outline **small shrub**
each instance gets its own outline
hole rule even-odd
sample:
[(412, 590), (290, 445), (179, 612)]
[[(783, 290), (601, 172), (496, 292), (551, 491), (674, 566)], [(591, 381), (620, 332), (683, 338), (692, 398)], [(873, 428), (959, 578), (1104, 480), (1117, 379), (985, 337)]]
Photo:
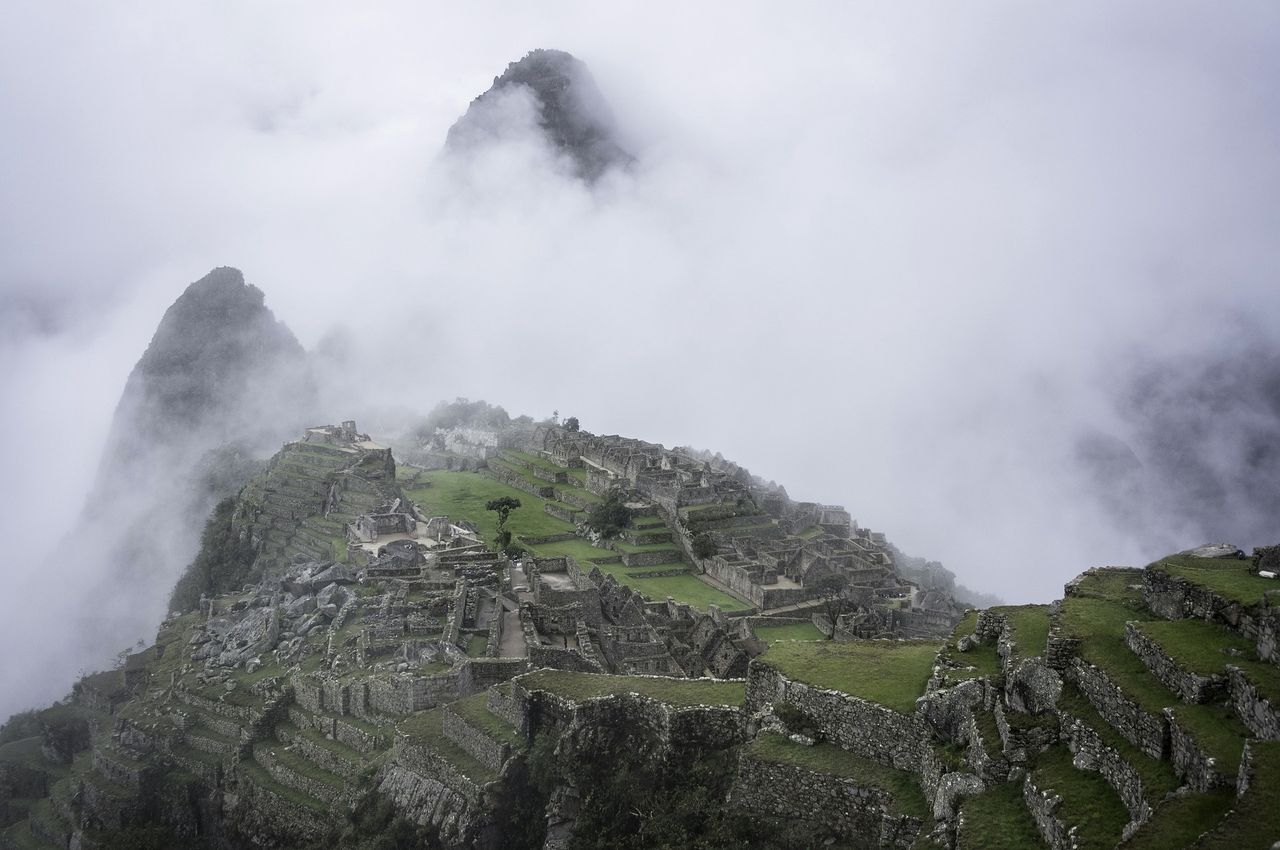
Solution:
[(715, 543), (710, 534), (704, 532), (696, 536), (692, 542), (692, 547), (694, 556), (700, 559), (708, 558), (713, 556), (718, 553), (718, 548)]
[(632, 521), (632, 511), (626, 506), (622, 492), (618, 490), (611, 490), (605, 500), (591, 508), (585, 522), (588, 527), (606, 539), (616, 538), (623, 529), (629, 527)]

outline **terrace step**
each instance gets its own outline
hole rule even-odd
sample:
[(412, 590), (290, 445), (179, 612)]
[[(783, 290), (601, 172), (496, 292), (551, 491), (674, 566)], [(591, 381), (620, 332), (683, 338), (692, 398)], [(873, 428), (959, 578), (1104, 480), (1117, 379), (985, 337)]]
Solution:
[(275, 737), (283, 743), (292, 745), (292, 750), (319, 768), (349, 780), (357, 778), (364, 766), (367, 755), (336, 740), (330, 739), (314, 728), (302, 728), (289, 723), (278, 724), (275, 730)]
[(1045, 839), (1051, 847), (1076, 847), (1082, 850), (1102, 850), (1115, 847), (1120, 841), (1129, 817), (1128, 811), (1111, 786), (1099, 775), (1073, 767), (1072, 755), (1066, 747), (1056, 746), (1038, 756), (1035, 767), (1027, 776), (1024, 786), (1024, 797), (1035, 818)]
[(275, 781), (297, 792), (327, 803), (334, 803), (342, 794), (345, 786), (342, 778), (311, 763), (296, 752), (278, 744), (263, 742), (253, 747), (253, 761), (263, 768)]
[(234, 738), (223, 734), (207, 726), (198, 725), (190, 728), (184, 732), (184, 741), (190, 748), (215, 756), (230, 756), (235, 754), (239, 747), (240, 740), (238, 735)]
[(506, 721), (488, 710), (488, 694), (483, 692), (444, 706), (442, 712), (442, 726), (445, 737), (490, 769), (498, 773), (514, 751), (523, 741), (517, 730)]
[(32, 825), (29, 820), (24, 819), (8, 827), (0, 836), (0, 847), (4, 850), (56, 850), (61, 847), (65, 850), (66, 845), (51, 843), (41, 836), (32, 831)]

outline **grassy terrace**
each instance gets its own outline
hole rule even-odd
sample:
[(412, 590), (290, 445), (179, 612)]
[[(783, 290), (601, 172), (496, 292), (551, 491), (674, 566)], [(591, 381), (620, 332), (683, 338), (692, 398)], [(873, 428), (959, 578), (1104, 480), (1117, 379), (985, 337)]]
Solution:
[(551, 472), (568, 472), (568, 469), (540, 456), (528, 452), (511, 449), (503, 449), (502, 456), (509, 458), (515, 458), (529, 464)]
[(1250, 562), (1246, 560), (1222, 559), (1206, 559), (1183, 555), (1172, 555), (1153, 563), (1146, 568), (1184, 578), (1190, 582), (1204, 587), (1225, 598), (1249, 605), (1261, 604), (1265, 590), (1280, 589), (1280, 582), (1272, 579), (1266, 579), (1250, 573)]
[(1280, 796), (1280, 742), (1255, 742), (1251, 746), (1254, 772), (1247, 791), (1233, 802), (1233, 811), (1197, 846), (1210, 850), (1243, 850), (1249, 848), (1271, 846), (1280, 834), (1280, 819), (1277, 815), (1276, 801)]
[(772, 645), (759, 659), (789, 678), (823, 688), (838, 690), (882, 705), (905, 714), (914, 714), (916, 699), (923, 694), (940, 645), (932, 641), (886, 641), (870, 640), (849, 642), (785, 642)]
[(294, 803), (315, 811), (320, 815), (327, 816), (329, 812), (329, 806), (321, 801), (278, 782), (268, 774), (264, 768), (256, 762), (251, 760), (246, 760), (239, 763), (237, 768), (249, 778), (252, 783)]
[(798, 640), (802, 641), (821, 640), (826, 637), (811, 623), (802, 623), (771, 626), (754, 626), (755, 635), (761, 640), (770, 643), (787, 640)]
[(968, 679), (984, 677), (993, 678), (1001, 674), (1001, 663), (994, 643), (980, 645), (972, 648), (967, 652), (961, 653), (956, 648), (957, 642), (962, 638), (973, 634), (976, 627), (979, 611), (970, 609), (953, 631), (942, 651), (943, 658), (958, 667), (946, 671), (946, 680), (952, 684)]
[(487, 693), (482, 692), (450, 704), (448, 709), (465, 720), (471, 725), (498, 743), (507, 743), (515, 747), (523, 747), (524, 739), (515, 728), (489, 711), (486, 705)]
[(1126, 567), (1098, 569), (1094, 573), (1083, 578), (1073, 591), (1076, 595), (1094, 598), (1099, 598), (1136, 606), (1142, 606), (1142, 595), (1143, 569)]
[(397, 727), (416, 743), (423, 744), (452, 764), (462, 773), (479, 784), (485, 784), (498, 778), (495, 773), (464, 750), (445, 737), (443, 730), (443, 720), (441, 707), (410, 716), (399, 723)]
[(1198, 675), (1209, 676), (1224, 674), (1228, 664), (1240, 667), (1247, 677), (1259, 690), (1260, 694), (1275, 703), (1280, 703), (1280, 668), (1257, 659), (1255, 644), (1222, 626), (1200, 620), (1185, 619), (1174, 621), (1155, 621), (1139, 624), (1140, 631), (1158, 645), (1184, 668)]
[(1052, 790), (1062, 797), (1062, 803), (1055, 815), (1068, 826), (1078, 826), (1077, 837), (1081, 850), (1110, 850), (1119, 842), (1123, 828), (1129, 819), (1127, 811), (1112, 787), (1099, 774), (1077, 769), (1073, 766), (1071, 753), (1063, 746), (1056, 746), (1038, 756), (1032, 779), (1041, 791)]
[(716, 604), (723, 610), (730, 611), (748, 609), (751, 605), (711, 586), (692, 574), (647, 578), (627, 578), (624, 583), (652, 601), (663, 601), (669, 596), (678, 602), (686, 603), (701, 610), (706, 610), (710, 604)]
[(43, 770), (51, 772), (52, 765), (48, 764), (43, 757), (41, 750), (42, 738), (38, 735), (8, 743), (0, 747), (0, 763), (20, 766), (35, 770)]
[(621, 676), (543, 669), (520, 677), (519, 681), (529, 690), (544, 690), (574, 700), (584, 700), (614, 694), (633, 692), (675, 706), (713, 705), (740, 706), (745, 700), (745, 683), (737, 681), (716, 681), (654, 677)]
[(928, 818), (929, 810), (915, 776), (909, 772), (886, 767), (829, 744), (806, 746), (794, 743), (784, 736), (765, 733), (748, 744), (747, 753), (758, 761), (797, 766), (817, 773), (850, 779), (860, 786), (877, 788), (889, 793), (893, 800), (892, 810), (896, 813), (922, 818)]
[(1160, 715), (1165, 707), (1175, 707), (1178, 720), (1207, 752), (1216, 758), (1221, 769), (1229, 773), (1238, 768), (1241, 746), (1248, 733), (1231, 708), (1208, 705), (1185, 705), (1149, 672), (1140, 659), (1124, 644), (1124, 623), (1130, 620), (1142, 622), (1145, 629), (1152, 616), (1121, 604), (1103, 599), (1068, 597), (1063, 602), (1061, 624), (1067, 633), (1081, 637), (1080, 657), (1104, 670), (1123, 692), (1149, 714)]
[[(1234, 788), (1218, 788), (1206, 793), (1195, 793), (1173, 798), (1161, 805), (1154, 814), (1123, 846), (1124, 850), (1165, 850), (1192, 846), (1198, 836), (1205, 831), (1207, 826), (1217, 823), (1230, 808), (1235, 799)], [(1232, 850), (1244, 850), (1245, 845), (1233, 845)], [(1260, 847), (1266, 844), (1256, 844)]]
[(1136, 770), (1142, 780), (1145, 798), (1153, 807), (1163, 799), (1164, 795), (1178, 787), (1179, 783), (1170, 762), (1153, 759), (1122, 737), (1101, 716), (1087, 699), (1072, 685), (1068, 683), (1064, 687), (1058, 706), (1096, 731), (1103, 742), (1114, 750)]
[(959, 809), (960, 825), (957, 835), (957, 850), (1029, 850), (1046, 846), (1027, 808), (1022, 795), (1021, 782), (1005, 782), (996, 785), (984, 793), (963, 799)]
[(447, 515), (454, 519), (466, 519), (474, 523), (483, 539), (491, 540), (497, 532), (497, 512), (485, 510), (485, 504), (490, 500), (506, 496), (518, 498), (523, 506), (511, 512), (508, 526), (514, 535), (535, 537), (574, 532), (573, 525), (544, 513), (546, 500), (475, 473), (434, 470), (419, 475), (413, 488), (406, 491), (407, 497), (415, 501), (430, 515)]
[(1012, 639), (1017, 647), (1018, 657), (1023, 658), (1044, 655), (1050, 623), (1049, 605), (1025, 605), (1023, 606), (1004, 606), (990, 609), (994, 612), (1002, 614), (1006, 617)]

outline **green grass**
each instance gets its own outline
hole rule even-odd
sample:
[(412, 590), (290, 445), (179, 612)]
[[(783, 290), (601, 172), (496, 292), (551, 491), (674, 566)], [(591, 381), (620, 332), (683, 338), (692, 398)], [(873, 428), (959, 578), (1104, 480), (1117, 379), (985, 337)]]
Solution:
[(1280, 589), (1280, 582), (1260, 577), (1250, 572), (1250, 561), (1230, 559), (1206, 559), (1183, 555), (1172, 555), (1153, 563), (1147, 568), (1183, 578), (1190, 582), (1206, 588), (1227, 599), (1250, 605), (1262, 604), (1264, 591)]
[[(1201, 620), (1184, 619), (1175, 621), (1156, 621), (1140, 624), (1140, 631), (1188, 671), (1203, 676), (1225, 675), (1225, 666), (1230, 665), (1240, 667), (1247, 677), (1258, 689), (1261, 695), (1276, 704), (1280, 704), (1280, 668), (1257, 659), (1256, 645), (1223, 626)], [(1227, 650), (1233, 650), (1235, 654), (1228, 654)]]
[(1170, 762), (1153, 759), (1118, 733), (1096, 710), (1093, 705), (1069, 682), (1064, 687), (1057, 706), (1096, 731), (1103, 742), (1114, 750), (1135, 769), (1142, 781), (1145, 799), (1154, 807), (1169, 792), (1174, 790), (1180, 784)]
[(0, 763), (12, 764), (35, 770), (46, 770), (50, 767), (45, 760), (41, 750), (42, 740), (41, 736), (37, 735), (22, 739), (0, 746)]
[(1209, 850), (1242, 850), (1268, 847), (1280, 837), (1280, 809), (1275, 805), (1280, 796), (1280, 742), (1266, 742), (1256, 741), (1251, 744), (1254, 772), (1247, 791), (1233, 802), (1233, 809), (1199, 846)]
[(645, 544), (638, 545), (629, 543), (621, 539), (612, 542), (616, 551), (634, 554), (638, 554), (663, 551), (670, 551), (673, 556), (672, 560), (679, 560), (679, 555), (678, 550), (672, 543), (668, 542)]
[(750, 604), (721, 591), (702, 581), (694, 574), (648, 578), (627, 578), (624, 583), (652, 601), (663, 601), (669, 596), (679, 603), (685, 603), (705, 611), (710, 604), (716, 604), (723, 610), (740, 610), (751, 608)]
[(771, 626), (755, 626), (754, 630), (757, 637), (761, 640), (770, 643), (787, 640), (795, 640), (808, 641), (825, 639), (824, 635), (810, 622), (804, 623)]
[(614, 694), (634, 692), (674, 706), (715, 705), (740, 706), (745, 698), (745, 686), (744, 682), (698, 680), (652, 677), (621, 676), (543, 669), (520, 677), (519, 681), (529, 690), (545, 690), (575, 700), (583, 700)]
[(569, 472), (567, 468), (558, 465), (546, 458), (523, 451), (511, 449), (502, 450), (503, 455), (509, 458), (516, 458), (538, 468), (553, 472)]
[(819, 687), (837, 690), (880, 704), (904, 714), (914, 714), (916, 698), (923, 694), (940, 644), (932, 641), (868, 641), (824, 642), (786, 642), (772, 645), (759, 660), (792, 679)]
[(945, 675), (948, 684), (954, 684), (967, 679), (982, 678), (995, 679), (1001, 675), (1001, 661), (994, 642), (978, 645), (963, 653), (959, 652), (956, 645), (961, 638), (972, 635), (976, 628), (979, 611), (970, 609), (954, 629), (942, 651), (943, 659), (957, 666), (946, 670)]
[(488, 645), (488, 640), (487, 636), (479, 634), (473, 634), (469, 636), (466, 649), (466, 653), (469, 657), (476, 658), (480, 658), (485, 656)]
[(1006, 618), (1012, 638), (1016, 645), (1018, 657), (1025, 658), (1044, 655), (1050, 625), (1049, 606), (1045, 605), (1001, 606), (990, 610), (1003, 614)]
[(507, 743), (520, 748), (524, 743), (523, 738), (515, 728), (489, 711), (486, 705), (488, 693), (482, 692), (450, 704), (448, 709), (498, 743)]
[(1081, 850), (1110, 850), (1119, 842), (1124, 826), (1129, 820), (1128, 812), (1112, 787), (1098, 774), (1077, 769), (1072, 765), (1072, 755), (1064, 746), (1056, 746), (1038, 756), (1032, 779), (1041, 791), (1051, 790), (1064, 798), (1055, 815), (1069, 827), (1078, 826), (1077, 836)]
[(1073, 590), (1073, 594), (1094, 598), (1105, 599), (1135, 606), (1142, 606), (1142, 597), (1143, 569), (1124, 567), (1122, 568), (1100, 568), (1083, 577)]
[(892, 797), (894, 812), (923, 819), (929, 816), (928, 806), (914, 774), (909, 772), (886, 767), (829, 744), (819, 744), (812, 746), (797, 744), (782, 735), (763, 734), (748, 744), (747, 753), (756, 760), (799, 767), (813, 772), (852, 780), (861, 787), (874, 787), (886, 792)]
[(497, 778), (495, 773), (464, 750), (445, 737), (443, 730), (442, 708), (436, 708), (407, 717), (398, 724), (398, 728), (416, 743), (425, 745), (437, 754), (454, 765), (460, 772), (479, 784), (485, 784)]
[(593, 547), (590, 542), (584, 539), (576, 539), (546, 544), (526, 545), (538, 557), (549, 557), (568, 556), (574, 558), (583, 570), (590, 572), (590, 559), (616, 557), (616, 555), (608, 550)]
[(957, 832), (957, 850), (1030, 850), (1046, 846), (1025, 804), (1021, 782), (1005, 782), (996, 785), (984, 793), (963, 799), (959, 808), (960, 825)]
[(805, 540), (809, 540), (817, 537), (824, 533), (824, 530), (819, 526), (813, 525), (798, 533), (796, 536)]
[(1083, 639), (1079, 652), (1083, 659), (1100, 667), (1116, 685), (1146, 713), (1159, 716), (1165, 707), (1175, 707), (1180, 722), (1208, 754), (1215, 757), (1221, 770), (1230, 773), (1238, 766), (1241, 746), (1248, 733), (1231, 708), (1206, 705), (1185, 705), (1154, 676), (1123, 641), (1125, 620), (1138, 620), (1146, 627), (1152, 618), (1124, 605), (1102, 599), (1067, 597), (1063, 602), (1061, 622), (1065, 631)]
[(248, 777), (252, 783), (294, 803), (317, 812), (319, 815), (327, 817), (329, 813), (329, 807), (326, 803), (278, 782), (259, 764), (253, 761), (241, 761), (237, 768)]
[(341, 777), (319, 767), (293, 750), (286, 749), (284, 745), (274, 742), (266, 742), (255, 745), (254, 750), (254, 758), (258, 760), (258, 753), (264, 749), (270, 752), (278, 763), (297, 774), (337, 790), (343, 789), (345, 784)]
[(522, 506), (511, 512), (508, 527), (514, 535), (535, 537), (574, 532), (572, 524), (551, 516), (544, 511), (546, 500), (475, 473), (433, 470), (419, 477), (419, 482), (427, 482), (429, 486), (406, 490), (407, 497), (418, 503), (427, 515), (448, 515), (452, 520), (465, 519), (475, 524), (483, 540), (492, 540), (497, 531), (497, 513), (485, 509), (485, 504), (490, 500), (503, 497), (513, 497), (521, 500)]
[[(1219, 822), (1235, 801), (1234, 788), (1218, 788), (1206, 793), (1194, 793), (1172, 798), (1159, 806), (1149, 820), (1139, 828), (1129, 841), (1121, 845), (1122, 850), (1162, 850), (1190, 847), (1198, 836)], [(1231, 850), (1245, 850), (1245, 846), (1233, 846)]]

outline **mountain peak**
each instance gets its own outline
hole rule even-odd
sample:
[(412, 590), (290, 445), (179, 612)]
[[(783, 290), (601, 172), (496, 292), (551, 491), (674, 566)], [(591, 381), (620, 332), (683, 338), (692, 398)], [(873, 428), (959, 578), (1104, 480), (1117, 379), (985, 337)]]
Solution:
[(512, 123), (494, 107), (505, 95), (523, 86), (532, 94), (536, 106), (538, 127), (552, 147), (572, 160), (578, 176), (591, 183), (611, 167), (626, 165), (635, 159), (616, 142), (613, 115), (585, 64), (567, 52), (549, 49), (536, 49), (509, 65), (501, 76), (495, 77), (492, 86), (472, 102), (467, 111), (449, 130), (445, 147), (452, 150), (465, 150), (510, 137), (513, 131)]

